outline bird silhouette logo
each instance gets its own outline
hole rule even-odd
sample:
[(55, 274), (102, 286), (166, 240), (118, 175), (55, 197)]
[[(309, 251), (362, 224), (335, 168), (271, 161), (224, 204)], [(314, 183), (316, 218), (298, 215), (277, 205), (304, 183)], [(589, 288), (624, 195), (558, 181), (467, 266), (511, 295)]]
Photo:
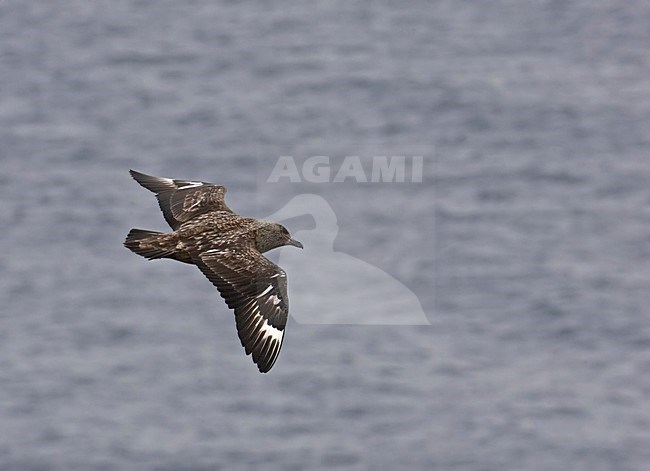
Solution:
[(297, 231), (294, 235), (305, 245), (299, 256), (283, 248), (279, 250), (279, 264), (292, 273), (300, 274), (291, 279), (289, 294), (292, 304), (291, 316), (298, 322), (304, 324), (400, 325), (430, 325), (419, 300), (412, 290), (383, 270), (354, 256), (334, 250), (334, 243), (339, 229), (335, 212), (329, 203), (321, 196), (314, 194), (303, 194), (293, 197), (282, 209), (267, 217), (271, 220), (281, 221), (309, 214), (314, 220), (316, 228)]

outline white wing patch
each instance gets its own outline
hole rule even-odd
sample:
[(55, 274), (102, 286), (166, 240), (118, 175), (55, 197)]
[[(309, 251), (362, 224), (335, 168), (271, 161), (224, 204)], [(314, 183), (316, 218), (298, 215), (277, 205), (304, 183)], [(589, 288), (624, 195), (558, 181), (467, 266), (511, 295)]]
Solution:
[(282, 342), (283, 334), (284, 334), (283, 330), (280, 330), (269, 324), (267, 320), (265, 319), (263, 324), (260, 326), (260, 330), (265, 338), (270, 337), (277, 340), (280, 344)]
[[(260, 298), (268, 293), (273, 287), (272, 285), (269, 285), (262, 293), (257, 296), (257, 298)], [(273, 297), (274, 296), (270, 297), (273, 298)]]
[(185, 189), (199, 187), (203, 185), (203, 182), (198, 182), (192, 181), (188, 184), (178, 188), (181, 189)]

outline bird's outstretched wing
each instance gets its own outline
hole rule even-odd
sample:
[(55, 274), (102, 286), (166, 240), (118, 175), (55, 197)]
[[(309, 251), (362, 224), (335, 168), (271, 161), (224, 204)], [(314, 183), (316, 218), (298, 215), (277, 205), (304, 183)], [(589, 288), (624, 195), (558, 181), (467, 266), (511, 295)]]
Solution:
[(239, 338), (247, 354), (251, 354), (261, 373), (268, 372), (275, 363), (281, 348), (288, 315), (287, 279), (285, 272), (262, 255), (254, 246), (252, 242), (236, 243), (230, 242), (192, 254), (195, 264), (217, 288), (229, 307), (234, 310)]
[(175, 230), (183, 223), (201, 214), (211, 211), (225, 211), (232, 212), (224, 200), (226, 192), (226, 187), (205, 182), (172, 179), (150, 176), (130, 169), (130, 174), (140, 185), (156, 194), (161, 209), (168, 224)]

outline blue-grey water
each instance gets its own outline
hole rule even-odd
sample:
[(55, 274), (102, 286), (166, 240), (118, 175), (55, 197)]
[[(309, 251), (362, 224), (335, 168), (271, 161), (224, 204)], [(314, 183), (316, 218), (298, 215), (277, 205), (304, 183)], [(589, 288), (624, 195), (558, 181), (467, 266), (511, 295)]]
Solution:
[[(288, 470), (315, 469), (368, 470), (647, 470), (650, 460), (650, 4), (645, 1), (414, 1), (332, 2), (136, 1), (0, 1), (0, 470)], [(415, 292), (432, 326), (309, 325), (291, 320), (279, 361), (268, 375), (260, 375), (239, 344), (232, 315), (215, 290), (194, 267), (170, 261), (148, 262), (121, 247), (129, 228), (166, 229), (153, 197), (128, 177), (129, 168), (167, 177), (200, 179), (228, 185), (228, 205), (242, 214), (260, 218), (279, 210), (294, 196), (313, 192), (328, 201), (339, 220), (334, 249), (382, 269)], [(423, 155), (423, 183), (313, 183), (265, 182), (281, 155), (294, 156), (298, 166), (310, 155), (329, 155), (335, 172), (345, 156)], [(319, 229), (307, 214), (286, 222), (292, 230)], [(328, 270), (311, 290), (320, 297), (335, 271)], [(338, 292), (328, 292), (346, 310), (352, 301)], [(381, 292), (367, 302), (381, 310)], [(369, 292), (363, 280), (350, 280)]]

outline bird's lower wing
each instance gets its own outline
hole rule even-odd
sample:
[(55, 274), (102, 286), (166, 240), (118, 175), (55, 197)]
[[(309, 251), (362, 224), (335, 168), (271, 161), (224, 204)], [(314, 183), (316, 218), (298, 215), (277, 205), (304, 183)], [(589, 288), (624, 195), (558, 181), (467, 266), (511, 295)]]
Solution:
[(266, 258), (251, 245), (238, 245), (232, 244), (212, 248), (200, 253), (192, 254), (194, 262), (209, 280), (216, 286), (230, 308), (234, 309), (238, 334), (246, 353), (251, 355), (261, 372), (268, 372), (274, 364), (281, 349), (288, 313), (287, 281), (285, 272)]

